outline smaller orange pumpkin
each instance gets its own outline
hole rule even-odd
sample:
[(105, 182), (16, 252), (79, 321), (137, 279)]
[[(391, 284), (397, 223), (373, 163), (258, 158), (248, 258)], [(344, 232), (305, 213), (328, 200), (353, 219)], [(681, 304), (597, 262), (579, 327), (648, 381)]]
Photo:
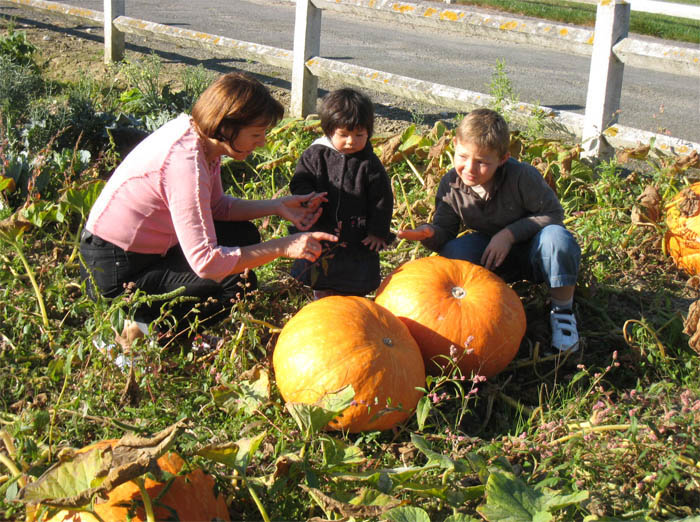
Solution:
[(390, 274), (379, 287), (375, 301), (388, 309), (405, 322), (420, 347), (428, 373), (438, 374), (449, 365), (448, 359), (456, 361), (463, 375), (479, 374), (488, 377), (493, 376), (503, 370), (516, 355), (526, 330), (526, 319), (524, 309), (518, 296), (502, 279), (483, 267), (464, 261), (433, 256), (407, 262)]
[(386, 309), (366, 298), (350, 296), (331, 296), (306, 304), (284, 327), (277, 341), (273, 355), (273, 364), (278, 388), (285, 402), (314, 404), (327, 394), (336, 392), (348, 385), (353, 386), (355, 404), (345, 409), (343, 413), (329, 424), (329, 428), (354, 432), (389, 429), (409, 418), (423, 393), (415, 388), (425, 386), (425, 372), (419, 348), (404, 324)]
[(664, 240), (666, 252), (672, 257), (676, 265), (691, 275), (700, 274), (700, 181), (687, 187), (677, 194), (667, 206), (666, 223), (668, 227)]
[[(157, 520), (207, 521), (231, 521), (224, 497), (214, 493), (214, 478), (200, 469), (196, 469), (188, 474), (177, 477), (171, 482), (167, 491), (154, 505), (154, 513)], [(110, 491), (106, 502), (96, 502), (93, 509), (102, 520), (115, 522), (120, 521), (143, 522), (146, 518), (138, 486), (132, 481), (121, 484)], [(97, 520), (92, 514), (85, 512), (78, 512), (70, 510), (61, 510), (46, 522), (92, 522)], [(158, 458), (157, 463), (163, 471), (173, 474), (179, 474), (184, 464), (182, 457), (170, 451)], [(152, 500), (158, 498), (166, 484), (146, 478), (144, 487)], [(116, 445), (119, 439), (105, 440), (78, 450), (80, 453)]]

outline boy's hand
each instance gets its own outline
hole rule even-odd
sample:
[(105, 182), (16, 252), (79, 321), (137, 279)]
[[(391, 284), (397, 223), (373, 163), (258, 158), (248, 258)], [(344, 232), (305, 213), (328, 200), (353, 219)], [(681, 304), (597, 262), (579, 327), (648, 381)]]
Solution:
[(420, 241), (432, 237), (434, 234), (434, 230), (431, 224), (423, 224), (414, 229), (403, 229), (398, 231), (397, 236), (398, 238), (416, 241)]
[(492, 237), (481, 258), (481, 264), (487, 269), (492, 270), (498, 267), (502, 264), (509, 252), (515, 240), (514, 236), (509, 230), (504, 228)]
[(361, 242), (371, 250), (378, 252), (383, 249), (387, 247), (386, 242), (382, 239), (374, 235), (370, 234), (365, 238)]

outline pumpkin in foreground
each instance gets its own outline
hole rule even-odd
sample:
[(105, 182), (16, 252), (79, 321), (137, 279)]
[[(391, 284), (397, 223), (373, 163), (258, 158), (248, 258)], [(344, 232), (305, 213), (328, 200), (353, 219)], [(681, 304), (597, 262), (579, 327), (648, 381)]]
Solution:
[[(231, 521), (223, 495), (214, 495), (214, 478), (200, 469), (196, 469), (187, 474), (176, 477), (170, 484), (164, 495), (159, 497), (167, 484), (145, 478), (145, 488), (152, 500), (158, 499), (153, 506), (156, 520), (207, 521)], [(146, 518), (138, 486), (130, 480), (118, 486), (111, 491), (106, 502), (95, 501), (94, 510), (103, 521), (120, 521), (143, 522)], [(47, 521), (50, 522), (97, 522), (98, 519), (88, 512), (79, 512), (63, 509)], [(158, 458), (157, 463), (162, 470), (168, 473), (177, 474), (182, 470), (184, 463), (183, 459), (175, 453), (169, 452)], [(115, 445), (119, 439), (101, 441), (78, 451), (80, 453)]]
[(389, 429), (409, 418), (423, 393), (415, 388), (425, 386), (425, 370), (419, 348), (404, 324), (386, 309), (366, 298), (349, 296), (330, 296), (308, 304), (289, 320), (280, 333), (273, 355), (273, 364), (278, 388), (284, 400), (293, 403), (314, 404), (327, 394), (336, 392), (350, 384), (355, 392), (354, 403), (328, 424), (329, 428), (354, 432)]
[(668, 227), (664, 240), (666, 252), (672, 257), (676, 265), (691, 275), (700, 274), (700, 182), (687, 186), (673, 198), (667, 207), (666, 223)]
[(388, 309), (405, 322), (420, 347), (428, 373), (438, 374), (449, 366), (448, 357), (457, 363), (463, 375), (479, 374), (488, 377), (494, 376), (503, 370), (516, 355), (526, 329), (526, 319), (524, 309), (518, 295), (501, 279), (487, 269), (465, 261), (433, 256), (407, 262), (398, 268), (384, 280), (377, 291), (376, 302)]

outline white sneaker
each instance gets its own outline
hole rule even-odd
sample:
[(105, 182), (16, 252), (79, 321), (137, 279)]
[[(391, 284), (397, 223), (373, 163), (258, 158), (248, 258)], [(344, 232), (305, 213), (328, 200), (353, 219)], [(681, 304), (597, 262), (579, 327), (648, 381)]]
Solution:
[(571, 312), (567, 312), (551, 310), (550, 315), (550, 322), (552, 334), (552, 340), (551, 344), (552, 348), (561, 352), (574, 352), (578, 351), (579, 339), (575, 315)]

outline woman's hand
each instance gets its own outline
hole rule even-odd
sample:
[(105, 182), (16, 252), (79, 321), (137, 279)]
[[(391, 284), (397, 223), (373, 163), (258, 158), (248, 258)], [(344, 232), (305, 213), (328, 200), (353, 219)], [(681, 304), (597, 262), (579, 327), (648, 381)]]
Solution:
[(492, 237), (482, 255), (481, 262), (482, 265), (489, 270), (499, 267), (503, 262), (508, 254), (515, 240), (511, 231), (505, 228), (504, 228)]
[(300, 230), (308, 230), (318, 219), (322, 212), (321, 204), (327, 200), (326, 193), (319, 193), (313, 192), (306, 195), (298, 195), (286, 196), (278, 199), (279, 204), (277, 214), (281, 217), (290, 221)]
[(337, 236), (323, 232), (303, 232), (287, 236), (288, 242), (284, 250), (284, 255), (289, 258), (302, 259), (312, 262), (316, 261), (321, 254), (323, 249), (321, 241), (331, 241), (335, 242), (338, 240)]
[(432, 237), (434, 234), (434, 230), (431, 224), (423, 224), (414, 229), (403, 229), (398, 231), (397, 236), (398, 238), (416, 241), (420, 241)]

